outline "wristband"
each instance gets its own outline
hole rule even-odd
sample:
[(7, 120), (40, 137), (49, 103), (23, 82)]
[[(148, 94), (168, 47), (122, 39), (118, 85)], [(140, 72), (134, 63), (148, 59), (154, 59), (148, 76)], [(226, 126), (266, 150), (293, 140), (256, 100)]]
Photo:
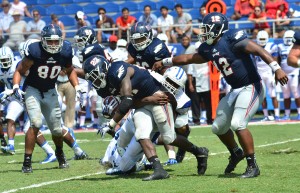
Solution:
[(168, 58), (166, 58), (162, 60), (162, 64), (165, 66), (172, 66), (173, 62), (172, 63), (172, 58), (170, 57)]
[(19, 89), (19, 85), (18, 84), (14, 84), (13, 86), (13, 90), (18, 89)]
[(277, 62), (275, 61), (271, 62), (269, 65), (271, 68), (273, 72), (274, 72), (281, 68)]
[(109, 127), (114, 128), (117, 124), (118, 123), (113, 120), (115, 119), (111, 119), (109, 123)]
[(298, 59), (297, 64), (300, 68), (300, 59)]

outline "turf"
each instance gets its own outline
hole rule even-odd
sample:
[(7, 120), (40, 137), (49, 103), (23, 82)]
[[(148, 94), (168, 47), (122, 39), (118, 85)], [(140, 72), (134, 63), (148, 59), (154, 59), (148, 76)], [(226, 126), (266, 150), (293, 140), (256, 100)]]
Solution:
[[(90, 156), (90, 160), (69, 160), (70, 168), (63, 170), (57, 169), (58, 162), (42, 165), (38, 163), (46, 156), (40, 147), (36, 147), (33, 158), (33, 174), (25, 174), (21, 173), (22, 162), (23, 160), (24, 136), (17, 136), (15, 144), (16, 154), (11, 156), (0, 154), (0, 158), (1, 170), (0, 168), (1, 181), (0, 192), (11, 190), (23, 192), (73, 192), (114, 192), (118, 193), (133, 192), (153, 192), (157, 193), (178, 192), (240, 192), (244, 193), (253, 192), (271, 193), (278, 192), (300, 192), (299, 173), (298, 173), (300, 158), (300, 130), (298, 124), (288, 125), (278, 125), (251, 126), (249, 127), (254, 137), (256, 149), (256, 157), (261, 170), (261, 174), (258, 178), (248, 179), (240, 179), (238, 176), (244, 172), (246, 167), (246, 162), (245, 160), (240, 163), (232, 175), (228, 176), (223, 175), (224, 169), (228, 162), (228, 154), (226, 149), (221, 143), (216, 136), (212, 134), (209, 127), (194, 128), (191, 133), (190, 137), (191, 141), (200, 146), (206, 146), (210, 149), (209, 165), (205, 176), (197, 176), (196, 163), (196, 159), (190, 154), (187, 155), (183, 163), (171, 166), (165, 166), (165, 169), (170, 173), (170, 178), (166, 180), (143, 182), (141, 178), (149, 175), (152, 171), (145, 171), (125, 176), (107, 176), (104, 174), (105, 170), (99, 163), (99, 159), (104, 153), (105, 149), (108, 144), (109, 138), (102, 140), (94, 133), (77, 133), (76, 135), (80, 145)], [(166, 154), (162, 147), (157, 147), (157, 151), (162, 162), (167, 160)], [(73, 152), (65, 145), (65, 153), (69, 159), (73, 158)], [(50, 140), (50, 134), (45, 137)], [(66, 179), (62, 182), (55, 182), (64, 179)]]

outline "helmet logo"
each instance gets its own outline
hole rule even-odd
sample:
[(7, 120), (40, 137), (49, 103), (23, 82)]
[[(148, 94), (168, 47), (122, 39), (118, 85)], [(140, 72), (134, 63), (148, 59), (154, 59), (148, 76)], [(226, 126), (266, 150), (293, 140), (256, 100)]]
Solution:
[(96, 57), (95, 57), (91, 60), (90, 64), (94, 66), (100, 62), (100, 61), (101, 60)]
[(211, 17), (213, 23), (214, 22), (220, 22), (221, 18), (220, 20), (220, 16), (216, 15)]
[(92, 35), (92, 31), (90, 30), (85, 30), (85, 33), (87, 36)]

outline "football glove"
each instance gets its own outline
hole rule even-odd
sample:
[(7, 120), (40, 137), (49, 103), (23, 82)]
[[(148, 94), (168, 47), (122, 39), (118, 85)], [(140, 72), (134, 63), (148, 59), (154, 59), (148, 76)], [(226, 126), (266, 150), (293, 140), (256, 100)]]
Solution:
[(111, 127), (108, 121), (106, 124), (99, 127), (97, 134), (100, 134), (101, 138), (104, 138), (106, 133), (109, 131), (113, 130), (113, 129), (112, 125)]
[(87, 99), (87, 94), (86, 92), (81, 86), (77, 85), (75, 86), (76, 94), (76, 101), (79, 101), (81, 109), (82, 108), (84, 108), (85, 107), (87, 102), (86, 97)]
[(13, 90), (11, 89), (7, 89), (1, 93), (0, 94), (0, 103), (4, 105), (6, 102), (7, 100), (8, 102), (8, 97), (12, 95), (13, 94)]
[(25, 100), (24, 99), (25, 92), (20, 89), (19, 86), (20, 85), (14, 85), (13, 88), (13, 95), (17, 100), (21, 101)]

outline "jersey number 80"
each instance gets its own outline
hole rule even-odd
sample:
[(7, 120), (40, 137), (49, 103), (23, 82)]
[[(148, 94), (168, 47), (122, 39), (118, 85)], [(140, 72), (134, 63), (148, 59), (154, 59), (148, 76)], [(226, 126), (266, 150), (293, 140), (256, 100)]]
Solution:
[[(50, 68), (47, 66), (40, 66), (40, 68), (39, 66), (37, 70), (38, 72), (38, 76), (41, 78), (45, 79), (49, 77), (51, 79), (52, 79), (56, 78), (59, 74), (61, 70), (61, 66), (54, 66), (51, 68)], [(50, 70), (50, 74), (49, 72)]]

